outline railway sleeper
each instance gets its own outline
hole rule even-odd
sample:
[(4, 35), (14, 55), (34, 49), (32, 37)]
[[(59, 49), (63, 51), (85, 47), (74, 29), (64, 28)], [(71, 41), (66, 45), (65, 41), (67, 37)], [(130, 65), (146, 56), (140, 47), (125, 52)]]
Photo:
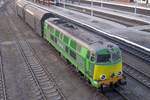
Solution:
[(45, 73), (36, 73), (36, 75), (35, 73), (36, 77), (42, 77), (46, 75)]

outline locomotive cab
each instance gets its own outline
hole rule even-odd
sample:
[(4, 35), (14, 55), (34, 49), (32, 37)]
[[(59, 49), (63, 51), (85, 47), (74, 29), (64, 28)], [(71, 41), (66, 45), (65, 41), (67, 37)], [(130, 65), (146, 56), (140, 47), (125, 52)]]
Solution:
[(121, 52), (119, 48), (119, 47), (108, 46), (107, 48), (101, 49), (96, 51), (94, 55), (93, 53), (91, 56), (91, 60), (96, 63), (94, 65), (93, 75), (94, 85), (95, 83), (96, 87), (105, 86), (110, 86), (116, 84), (122, 80), (124, 79), (122, 64), (122, 61)]

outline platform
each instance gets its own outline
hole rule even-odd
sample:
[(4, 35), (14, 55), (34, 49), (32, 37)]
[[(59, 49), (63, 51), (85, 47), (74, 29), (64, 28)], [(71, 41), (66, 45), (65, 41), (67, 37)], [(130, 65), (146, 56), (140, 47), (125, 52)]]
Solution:
[[(134, 8), (136, 3), (137, 2), (124, 2), (117, 0), (119, 1), (115, 0), (117, 1), (113, 0), (93, 0), (93, 2), (97, 3), (101, 3), (102, 2), (104, 4), (108, 4), (116, 6), (121, 6)], [(138, 3), (138, 7), (137, 8), (150, 10), (150, 1), (148, 4), (144, 3), (146, 4), (142, 3), (139, 3), (138, 1), (137, 5)], [(91, 0), (81, 0), (83, 1), (87, 1), (91, 2)]]
[(65, 3), (65, 5), (70, 5), (71, 6), (80, 8), (90, 10), (92, 9), (94, 11), (108, 14), (117, 16), (126, 18), (134, 20), (143, 21), (141, 22), (149, 23), (150, 25), (150, 16), (142, 15), (141, 14), (137, 14), (130, 12), (123, 11), (107, 8), (98, 6), (94, 6), (91, 8), (89, 4), (80, 4), (80, 5), (76, 3), (73, 4), (69, 3)]
[[(119, 2), (119, 0), (118, 1), (114, 1), (100, 0), (93, 0), (94, 5), (96, 5), (100, 6), (102, 2), (102, 6), (106, 8), (114, 9), (128, 12), (132, 12), (132, 14), (135, 10), (136, 7), (137, 13), (141, 14), (150, 15), (149, 11), (150, 9), (150, 3), (148, 4), (144, 4), (132, 2), (132, 3)], [(88, 4), (91, 3), (91, 0), (80, 0), (80, 4), (82, 2), (83, 4), (83, 2), (87, 4), (88, 2)]]

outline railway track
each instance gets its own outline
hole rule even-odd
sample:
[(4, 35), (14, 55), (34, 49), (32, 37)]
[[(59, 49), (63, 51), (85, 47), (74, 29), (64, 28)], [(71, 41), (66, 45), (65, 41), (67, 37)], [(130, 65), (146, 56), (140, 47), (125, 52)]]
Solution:
[[(25, 66), (24, 67), (27, 75), (32, 84), (32, 87), (31, 85), (34, 94), (35, 94), (36, 99), (41, 100), (66, 100), (66, 98), (59, 87), (56, 82), (53, 74), (48, 71), (47, 70), (42, 64), (40, 61), (41, 61), (34, 50), (31, 46), (28, 40), (24, 39), (24, 33), (22, 31), (18, 30), (18, 27), (14, 24), (12, 20), (8, 19), (8, 20), (10, 23), (10, 27), (11, 27), (15, 34), (14, 37), (15, 38), (18, 51), (20, 52), (25, 62)], [(8, 15), (10, 14), (7, 11)], [(12, 28), (12, 26), (15, 26), (15, 27)], [(21, 33), (23, 34), (20, 34)]]
[[(145, 62), (149, 64), (150, 64), (150, 53), (141, 49), (129, 44), (126, 44), (125, 42), (118, 40), (115, 39), (110, 37), (105, 36), (106, 38), (111, 39), (111, 41), (119, 45), (120, 48), (125, 51), (141, 59)], [(99, 33), (98, 35), (100, 35)]]
[(59, 87), (56, 82), (53, 74), (47, 71), (47, 70), (42, 64), (40, 61), (41, 61), (34, 50), (31, 46), (29, 42), (23, 38), (24, 36), (25, 38), (24, 33), (22, 34), (18, 34), (18, 36), (20, 35), (21, 37), (16, 37), (16, 41), (18, 46), (18, 48), (22, 55), (27, 66), (25, 66), (25, 68), (27, 75), (31, 81), (33, 86), (32, 87), (33, 92), (36, 94), (37, 99), (44, 100), (66, 100), (65, 96), (64, 95), (61, 91)]
[[(7, 100), (6, 88), (5, 81), (5, 75), (3, 65), (3, 56), (1, 52), (1, 43), (0, 45), (0, 100)], [(0, 14), (1, 12), (0, 16), (3, 12), (4, 14), (5, 7), (8, 3), (9, 1), (2, 0), (1, 2), (0, 0), (1, 5), (0, 3)]]
[(17, 43), (18, 45), (18, 49), (20, 50), (23, 57), (27, 65), (26, 67), (25, 65), (25, 69), (28, 75), (28, 76), (32, 82), (33, 83), (33, 87), (32, 87), (37, 96), (38, 99), (47, 100), (64, 100), (64, 98), (62, 94), (58, 88), (56, 83), (54, 79), (52, 74), (47, 71), (40, 63), (40, 62), (37, 57), (35, 53), (36, 52), (30, 52), (32, 51), (31, 48), (27, 42), (28, 41), (23, 40), (22, 41), (18, 41)]
[(115, 99), (122, 100), (131, 100), (128, 96), (128, 94), (127, 96), (123, 90), (122, 92), (123, 88), (120, 87), (120, 89), (118, 86), (117, 90), (115, 87), (112, 91), (108, 91), (107, 93), (104, 93), (104, 96), (108, 97), (108, 100), (111, 100), (113, 98), (115, 100)]
[(125, 63), (124, 64), (124, 73), (127, 74), (139, 82), (145, 86), (150, 89), (150, 76), (149, 76), (145, 73), (141, 71), (136, 69), (136, 68)]
[(3, 66), (2, 56), (1, 51), (0, 49), (0, 100), (7, 100), (6, 89), (5, 80), (5, 76)]
[[(122, 42), (122, 44), (118, 46), (122, 47), (120, 48), (130, 54), (134, 55), (134, 56), (139, 58), (145, 62), (149, 64), (150, 64), (150, 53), (139, 48), (133, 46), (129, 44), (129, 45)], [(116, 42), (117, 44), (117, 41)], [(125, 45), (122, 45), (123, 44)]]
[(120, 92), (113, 89), (113, 90), (106, 92), (100, 93), (102, 92), (96, 91), (93, 95), (93, 96), (92, 100), (100, 100), (96, 97), (101, 96), (101, 99), (104, 100), (102, 99), (107, 100), (130, 100), (128, 97), (120, 93)]

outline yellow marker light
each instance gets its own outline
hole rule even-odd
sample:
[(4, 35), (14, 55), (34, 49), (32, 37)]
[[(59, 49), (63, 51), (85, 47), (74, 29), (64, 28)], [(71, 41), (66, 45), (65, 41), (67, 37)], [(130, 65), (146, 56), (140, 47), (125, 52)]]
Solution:
[(120, 71), (119, 73), (118, 71), (118, 76), (122, 76), (122, 71)]
[(106, 80), (106, 75), (102, 74), (101, 76), (100, 74), (100, 79), (102, 80)]

